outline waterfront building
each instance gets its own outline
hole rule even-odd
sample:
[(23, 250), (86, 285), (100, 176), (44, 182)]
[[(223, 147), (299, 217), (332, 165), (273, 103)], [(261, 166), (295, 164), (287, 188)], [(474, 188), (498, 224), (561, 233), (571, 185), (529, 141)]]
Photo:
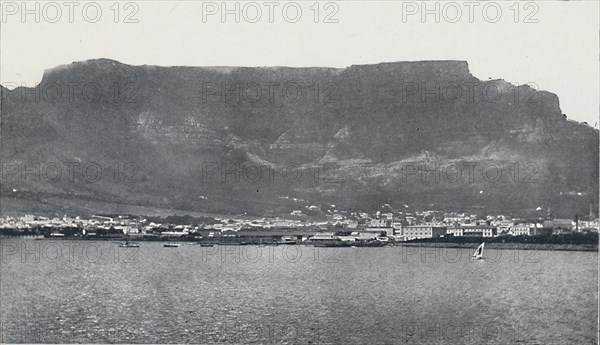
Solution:
[(311, 237), (310, 236), (310, 241), (330, 241), (337, 240), (337, 237), (333, 234), (335, 233), (316, 233), (316, 234)]
[(522, 224), (519, 224), (511, 226), (508, 232), (508, 234), (515, 236), (526, 235), (524, 236), (529, 236), (534, 235), (535, 231), (536, 228), (534, 224), (526, 223)]
[(167, 231), (161, 233), (162, 236), (173, 237), (180, 237), (188, 234), (185, 232)]
[(598, 227), (599, 227), (598, 221), (594, 220), (590, 220), (592, 221), (579, 221), (579, 229), (581, 230), (598, 231)]
[(394, 232), (393, 221), (387, 217), (385, 218), (371, 219), (369, 226), (366, 227), (364, 231), (367, 232), (379, 234), (385, 231), (386, 236), (393, 236)]
[(455, 236), (456, 237), (495, 237), (497, 234), (497, 228), (493, 226), (481, 225), (462, 225), (460, 226), (451, 227), (446, 230), (446, 234)]
[(573, 220), (569, 219), (555, 219), (553, 220), (548, 220), (544, 221), (544, 227), (547, 228), (551, 228), (555, 230), (563, 230), (570, 231), (574, 229), (576, 224)]
[(428, 238), (432, 238), (444, 236), (447, 232), (447, 227), (434, 224), (422, 224), (420, 225), (411, 225), (402, 227), (402, 231), (401, 236), (406, 240), (410, 240)]
[(355, 242), (356, 240), (356, 236), (337, 236), (338, 239), (343, 242)]

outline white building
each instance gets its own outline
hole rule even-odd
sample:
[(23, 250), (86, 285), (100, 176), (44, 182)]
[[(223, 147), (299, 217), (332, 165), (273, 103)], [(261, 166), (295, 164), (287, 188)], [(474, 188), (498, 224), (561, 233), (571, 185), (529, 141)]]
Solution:
[(320, 241), (324, 240), (327, 241), (337, 240), (337, 237), (333, 235), (335, 234), (333, 233), (316, 233), (314, 236), (310, 237), (310, 240), (313, 241)]
[(514, 236), (518, 236), (522, 235), (529, 236), (533, 235), (535, 230), (535, 225), (526, 223), (527, 224), (519, 224), (511, 226), (508, 232), (509, 234)]

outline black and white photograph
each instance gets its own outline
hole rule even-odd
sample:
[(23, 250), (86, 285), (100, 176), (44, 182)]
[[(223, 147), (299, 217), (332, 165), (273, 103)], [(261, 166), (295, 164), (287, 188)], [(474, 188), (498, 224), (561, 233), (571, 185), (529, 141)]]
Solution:
[(600, 1), (426, 1), (380, 0), (212, 1), (188, 0), (0, 1), (0, 344), (101, 344), (444, 345), (448, 344), (543, 345), (599, 344), (599, 221)]

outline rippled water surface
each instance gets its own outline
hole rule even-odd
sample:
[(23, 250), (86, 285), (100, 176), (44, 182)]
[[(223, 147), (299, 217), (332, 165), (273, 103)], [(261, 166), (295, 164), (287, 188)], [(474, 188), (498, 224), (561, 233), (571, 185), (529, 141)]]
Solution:
[(184, 244), (177, 248), (165, 248), (159, 243), (142, 242), (140, 248), (120, 248), (111, 242), (0, 239), (2, 252), (0, 271), (0, 341), (14, 343), (91, 343), (318, 344), (567, 344), (596, 343), (598, 259), (596, 252), (488, 250), (485, 261), (469, 261), (472, 250), (393, 247), (379, 248), (319, 248), (304, 246), (224, 246), (206, 247)]

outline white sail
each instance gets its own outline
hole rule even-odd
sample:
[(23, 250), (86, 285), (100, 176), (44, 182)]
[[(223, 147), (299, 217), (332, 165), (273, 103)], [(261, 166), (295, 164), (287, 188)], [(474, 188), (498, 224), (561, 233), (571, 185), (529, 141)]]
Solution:
[(482, 259), (483, 257), (483, 252), (485, 243), (482, 243), (477, 249), (473, 255), (473, 258), (476, 259)]

